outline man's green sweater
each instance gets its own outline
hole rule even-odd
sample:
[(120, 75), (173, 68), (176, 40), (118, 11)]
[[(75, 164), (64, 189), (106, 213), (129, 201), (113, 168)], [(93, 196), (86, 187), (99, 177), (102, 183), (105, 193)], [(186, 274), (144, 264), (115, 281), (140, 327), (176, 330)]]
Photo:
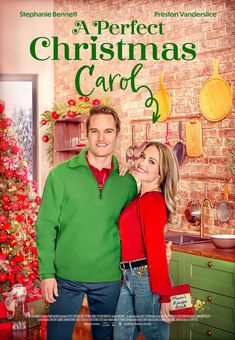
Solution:
[(100, 192), (98, 184), (85, 158), (86, 148), (79, 155), (56, 166), (49, 174), (45, 186), (36, 226), (37, 230), (37, 243), (39, 263), (39, 273), (45, 278), (58, 277), (74, 281), (87, 282), (106, 282), (120, 280), (119, 264), (120, 260), (120, 242), (117, 221), (122, 210), (134, 197), (136, 193), (136, 183), (133, 177), (128, 173), (124, 176), (119, 176), (117, 159), (113, 156), (114, 168), (104, 185), (102, 192)]

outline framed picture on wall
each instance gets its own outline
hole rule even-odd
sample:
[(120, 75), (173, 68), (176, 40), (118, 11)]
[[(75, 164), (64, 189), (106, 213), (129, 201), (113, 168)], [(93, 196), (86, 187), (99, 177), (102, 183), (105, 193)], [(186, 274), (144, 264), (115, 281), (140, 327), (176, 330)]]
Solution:
[(0, 99), (5, 102), (5, 113), (13, 120), (13, 132), (18, 142), (19, 146), (23, 148), (24, 152), (24, 157), (30, 162), (29, 171), (30, 179), (37, 181), (37, 75), (33, 74), (0, 74)]

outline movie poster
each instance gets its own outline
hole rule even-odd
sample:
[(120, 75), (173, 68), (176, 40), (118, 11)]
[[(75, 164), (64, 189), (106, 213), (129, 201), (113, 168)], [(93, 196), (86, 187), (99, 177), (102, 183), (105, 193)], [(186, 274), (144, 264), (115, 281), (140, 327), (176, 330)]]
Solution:
[[(235, 165), (234, 161), (235, 129), (234, 95), (235, 77), (235, 5), (233, 0), (188, 1), (112, 0), (47, 0), (37, 1), (17, 0), (1, 1), (0, 6), (0, 99), (6, 103), (6, 112), (15, 120), (15, 132), (33, 166), (30, 171), (42, 194), (47, 175), (53, 166), (77, 153), (87, 144), (84, 118), (79, 123), (79, 136), (62, 120), (77, 119), (80, 113), (86, 115), (91, 105), (106, 103), (116, 109), (121, 119), (121, 129), (116, 150), (117, 159), (133, 164), (136, 158), (134, 150), (139, 150), (144, 141), (160, 141), (173, 148), (179, 164), (180, 178), (177, 200), (177, 222), (172, 230), (197, 234), (203, 229), (204, 236), (215, 234), (234, 234), (235, 220)], [(221, 217), (217, 207), (223, 201), (228, 203), (230, 214)], [(54, 127), (57, 121), (61, 122), (55, 133)], [(199, 210), (192, 214), (195, 207)]]

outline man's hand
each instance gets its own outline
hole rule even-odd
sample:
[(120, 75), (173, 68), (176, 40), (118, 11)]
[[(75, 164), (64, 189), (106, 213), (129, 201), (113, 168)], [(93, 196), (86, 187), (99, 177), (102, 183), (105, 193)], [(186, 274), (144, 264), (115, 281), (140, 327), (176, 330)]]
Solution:
[(169, 241), (166, 246), (166, 255), (168, 265), (171, 259), (172, 253), (171, 249), (172, 243), (172, 241)]
[(55, 278), (50, 278), (46, 279), (43, 279), (41, 283), (41, 288), (43, 296), (46, 301), (50, 303), (54, 303), (56, 301), (54, 297), (58, 297), (58, 295), (57, 282)]

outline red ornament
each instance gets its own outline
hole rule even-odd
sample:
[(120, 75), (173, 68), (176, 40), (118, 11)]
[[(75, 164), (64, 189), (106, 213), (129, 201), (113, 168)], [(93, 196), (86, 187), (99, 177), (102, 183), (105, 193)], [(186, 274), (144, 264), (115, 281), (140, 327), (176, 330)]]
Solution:
[(4, 211), (7, 211), (11, 209), (10, 204), (8, 203), (3, 203), (2, 207)]
[(45, 144), (46, 143), (49, 141), (49, 137), (46, 135), (45, 134), (42, 138), (42, 140)]
[[(18, 194), (17, 196), (20, 201), (25, 201), (26, 200), (26, 196), (21, 194)], [(21, 188), (20, 187), (20, 189), (21, 189)]]
[(48, 122), (44, 119), (41, 120), (41, 125), (46, 125), (47, 123)]
[(15, 220), (20, 223), (25, 221), (25, 217), (23, 215), (19, 214), (17, 215)]
[(5, 260), (7, 257), (7, 255), (1, 252), (0, 253), (0, 260)]
[(4, 203), (8, 203), (10, 200), (10, 196), (8, 195), (2, 195), (1, 198)]
[(0, 272), (0, 282), (5, 282), (7, 279), (7, 274), (3, 272)]
[(32, 247), (30, 250), (34, 256), (37, 256), (37, 248), (36, 247)]
[(68, 117), (73, 118), (77, 115), (76, 114), (74, 111), (68, 111), (67, 113)]
[[(30, 234), (30, 236), (34, 239), (36, 239), (36, 232), (34, 231), (33, 230)], [(32, 221), (31, 225), (33, 223), (33, 219)]]
[(13, 259), (9, 261), (9, 265), (13, 268), (15, 267), (15, 262), (14, 257)]
[(12, 247), (14, 247), (17, 243), (17, 241), (13, 238), (9, 241), (9, 245)]
[(29, 214), (27, 217), (27, 224), (32, 225), (33, 224), (33, 220), (31, 216)]
[(59, 114), (58, 113), (54, 111), (54, 112), (51, 113), (51, 117), (55, 120), (59, 118)]
[(28, 248), (32, 245), (30, 241), (26, 240), (24, 243), (26, 248)]
[(20, 210), (20, 205), (18, 201), (12, 201), (10, 205), (11, 209), (14, 210)]
[(41, 199), (41, 197), (37, 196), (35, 200), (35, 202), (38, 204), (36, 205), (40, 205)]
[(17, 282), (21, 283), (24, 277), (23, 274), (19, 273), (16, 277)]
[(8, 274), (7, 278), (11, 283), (13, 286), (15, 283), (15, 276), (12, 272), (11, 274)]
[(16, 253), (16, 255), (14, 257), (14, 261), (17, 262), (22, 262), (24, 259), (23, 255), (20, 253)]
[(7, 216), (6, 218), (5, 214), (0, 213), (0, 224), (5, 223), (7, 220)]
[(29, 200), (26, 200), (22, 202), (22, 209), (27, 209), (30, 205), (30, 204)]
[(0, 225), (0, 229), (1, 228), (4, 230), (10, 230), (11, 226), (9, 223), (4, 223), (4, 225), (3, 223), (1, 227)]
[(83, 101), (84, 97), (80, 96), (79, 99), (81, 101)]
[(4, 243), (5, 242), (7, 241), (8, 237), (8, 235), (6, 233), (0, 232), (0, 242)]
[(8, 126), (7, 123), (5, 119), (2, 119), (1, 124), (2, 129), (5, 130), (7, 127)]
[(85, 102), (89, 102), (89, 97), (85, 97), (84, 100)]
[(22, 281), (22, 285), (25, 286), (30, 282), (30, 281), (29, 277), (23, 277)]
[(0, 101), (0, 114), (2, 114), (4, 112), (5, 108), (5, 102), (1, 100)]
[(94, 105), (99, 105), (101, 103), (100, 100), (96, 99), (95, 98), (92, 102), (92, 105), (96, 106)]
[(71, 99), (68, 101), (68, 105), (71, 106), (75, 106), (76, 103), (75, 102), (73, 99)]
[(29, 274), (29, 278), (31, 281), (35, 281), (37, 277), (35, 273), (31, 273)]
[(32, 263), (33, 268), (34, 267), (38, 267), (38, 261), (37, 260), (33, 260)]
[(4, 176), (8, 179), (15, 177), (14, 176), (14, 171), (9, 169), (8, 169), (4, 171)]
[(24, 168), (20, 170), (16, 170), (15, 173), (15, 177), (19, 179), (23, 179), (21, 178), (25, 177), (26, 173), (25, 174)]
[(0, 150), (5, 151), (8, 149), (9, 145), (7, 141), (1, 141), (0, 144)]
[(12, 153), (17, 154), (19, 150), (19, 147), (17, 145), (13, 145), (12, 148)]
[(29, 182), (30, 181), (25, 178), (24, 177), (21, 181), (23, 185), (27, 185)]
[(12, 120), (9, 118), (7, 118), (6, 121), (6, 125), (8, 126), (12, 126)]

